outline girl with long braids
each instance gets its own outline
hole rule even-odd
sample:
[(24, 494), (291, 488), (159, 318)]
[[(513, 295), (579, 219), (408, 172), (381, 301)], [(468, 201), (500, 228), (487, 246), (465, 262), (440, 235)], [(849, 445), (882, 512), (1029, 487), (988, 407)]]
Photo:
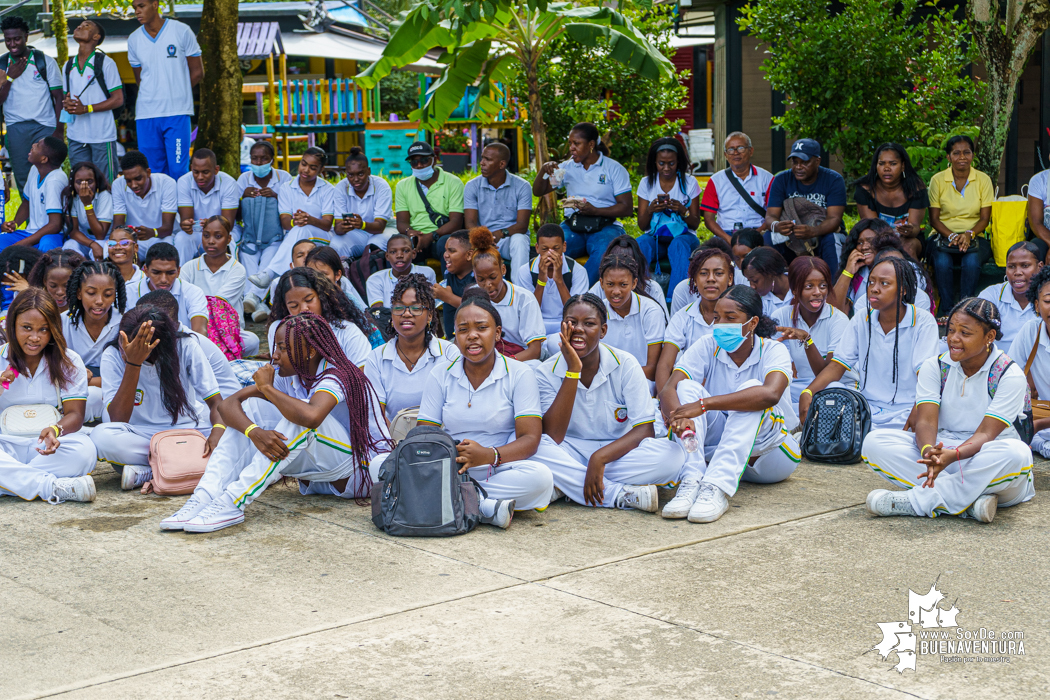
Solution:
[(1002, 318), (996, 306), (986, 299), (965, 298), (950, 311), (946, 338), (949, 352), (926, 359), (919, 368), (913, 433), (889, 429), (874, 430), (864, 439), (863, 460), (879, 476), (904, 491), (876, 489), (867, 496), (867, 511), (876, 516), (902, 515), (928, 517), (951, 514), (991, 523), (998, 508), (1012, 506), (1034, 498), (1031, 449), (1021, 440), (1013, 424), (1026, 411), (1026, 382), (1023, 369), (995, 345), (1001, 337)]
[(58, 309), (51, 296), (39, 288), (30, 288), (19, 295), (11, 305), (6, 321), (6, 334), (11, 341), (0, 347), (0, 378), (8, 387), (0, 393), (0, 412), (15, 405), (48, 404), (56, 407), (62, 414), (56, 423), (41, 430), (38, 436), (26, 437), (0, 434), (0, 495), (16, 496), (28, 501), (38, 497), (53, 504), (65, 501), (94, 501), (95, 489), (90, 472), (94, 469), (96, 458), (95, 448), (89, 436), (80, 431), (83, 423), (87, 388), (87, 374), (80, 356), (65, 346)]
[(467, 293), (457, 311), (455, 322), (455, 341), (463, 357), (451, 363), (442, 362), (426, 379), (417, 422), (442, 427), (459, 442), (457, 446), (460, 471), (481, 482), (488, 495), (479, 502), (484, 522), (504, 529), (510, 525), (514, 510), (545, 509), (552, 499), (553, 479), (549, 468), (533, 458), (541, 439), (542, 421), (536, 376), (529, 366), (503, 355), (495, 349), (501, 336), (502, 322), (500, 311), (486, 297)]
[(799, 396), (799, 417), (804, 421), (814, 395), (833, 382), (840, 381), (848, 370), (858, 375), (859, 390), (868, 401), (871, 411), (873, 428), (910, 428), (913, 424), (917, 372), (925, 360), (937, 354), (938, 332), (936, 321), (931, 314), (915, 305), (916, 283), (915, 271), (910, 263), (898, 257), (875, 258), (868, 280), (867, 293), (870, 312), (852, 317), (832, 359)]
[[(75, 251), (58, 248), (46, 252), (36, 263), (30, 271), (26, 279), (27, 286), (43, 288), (54, 300), (60, 312), (64, 312), (68, 309), (67, 285), (74, 271), (85, 262), (85, 258), (79, 253)], [(15, 288), (19, 292), (23, 290)]]
[(460, 357), (460, 352), (454, 343), (433, 336), (433, 325), (436, 314), (431, 282), (423, 275), (413, 273), (400, 278), (392, 293), (391, 304), (392, 324), (396, 334), (391, 340), (371, 351), (365, 364), (364, 371), (376, 392), (386, 417), (391, 423), (401, 410), (420, 406), (425, 380), (434, 368), (444, 360), (446, 365)]
[(763, 314), (761, 297), (753, 288), (736, 285), (729, 288), (716, 303), (713, 334), (699, 339), (680, 357), (670, 378), (660, 395), (661, 410), (670, 432), (680, 440), (694, 438), (697, 450), (687, 453), (676, 496), (661, 511), (664, 518), (687, 518), (691, 522), (703, 523), (716, 521), (728, 508), (728, 499), (736, 493), (740, 480), (765, 484), (783, 481), (794, 471), (801, 459), (797, 438), (789, 433), (799, 424), (790, 398), (791, 359), (784, 345), (770, 339), (776, 332), (775, 322)]
[(606, 344), (633, 356), (642, 368), (646, 378), (651, 382), (655, 379), (666, 323), (659, 304), (654, 300), (635, 291), (639, 270), (637, 262), (633, 257), (613, 252), (602, 260), (599, 270), (599, 275), (609, 320)]
[(88, 373), (88, 387), (86, 415), (88, 421), (97, 420), (103, 416), (103, 399), (101, 369), (101, 358), (107, 344), (115, 338), (126, 304), (126, 293), (124, 281), (118, 268), (111, 261), (87, 261), (73, 272), (67, 285), (66, 296), (69, 300), (69, 310), (61, 316), (63, 334), (69, 348), (80, 354)]
[[(343, 353), (330, 325), (321, 317), (309, 312), (285, 319), (277, 325), (271, 363), (261, 367), (254, 375), (254, 386), (247, 387), (222, 402), (221, 411), (228, 428), (208, 461), (206, 471), (191, 497), (181, 509), (160, 523), (161, 529), (196, 533), (211, 532), (242, 523), (246, 506), (259, 497), (268, 486), (283, 477), (299, 478), (300, 493), (336, 495), (345, 498), (367, 498), (372, 486), (369, 469), (378, 454), (391, 448), (377, 396), (365, 376)], [(272, 429), (256, 425), (242, 407), (242, 402), (252, 400), (270, 402), (282, 418)]]
[(607, 305), (594, 295), (587, 293), (571, 297), (564, 307), (561, 335), (561, 352), (545, 361), (536, 371), (543, 414), (543, 437), (534, 459), (547, 465), (553, 474), (555, 489), (552, 501), (565, 495), (578, 504), (656, 512), (658, 508), (657, 485), (675, 481), (685, 459), (685, 452), (677, 442), (655, 438), (655, 415), (649, 385), (636, 359), (601, 342), (607, 330)]
[[(871, 262), (889, 257), (895, 257), (906, 261), (910, 264), (916, 275), (916, 288), (915, 305), (919, 308), (927, 310), (933, 315), (936, 308), (927, 290), (932, 290), (932, 284), (929, 280), (925, 268), (907, 252), (899, 235), (891, 231), (877, 234), (871, 244), (872, 251)], [(852, 316), (863, 315), (867, 313), (867, 278), (870, 267), (862, 273), (863, 281), (854, 289), (854, 295), (852, 310)]]
[(149, 305), (128, 310), (121, 320), (118, 335), (102, 353), (101, 370), (104, 403), (111, 421), (95, 427), (91, 434), (100, 459), (110, 462), (121, 475), (121, 488), (127, 490), (138, 487), (153, 477), (149, 465), (150, 440), (155, 433), (174, 428), (195, 429), (207, 437), (205, 456), (214, 448), (224, 430), (217, 410), (221, 399), (219, 386), (206, 356), (197, 341), (187, 333), (179, 331), (177, 322), (161, 309)]

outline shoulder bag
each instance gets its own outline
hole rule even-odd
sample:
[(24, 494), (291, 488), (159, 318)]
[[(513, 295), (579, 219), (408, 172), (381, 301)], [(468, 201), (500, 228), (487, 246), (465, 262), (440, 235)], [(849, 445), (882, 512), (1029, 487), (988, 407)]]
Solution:
[(766, 209), (759, 205), (742, 186), (730, 167), (726, 167), (725, 172), (727, 178), (738, 194), (743, 200), (755, 213), (764, 218), (766, 215)]
[(440, 228), (449, 222), (450, 218), (446, 215), (436, 212), (431, 205), (418, 178), (416, 178), (415, 183), (418, 193), (423, 203), (427, 213), (432, 223), (436, 228)]
[[(9, 406), (0, 413), (0, 434), (22, 437), (38, 437), (45, 428), (57, 424), (63, 415), (61, 409), (49, 404), (22, 404)], [(58, 406), (62, 405), (61, 394), (56, 386), (56, 395), (58, 399)]]
[(1050, 417), (1050, 400), (1043, 400), (1039, 399), (1039, 394), (1031, 374), (1031, 368), (1037, 353), (1040, 342), (1039, 335), (1045, 332), (1045, 325), (1040, 324), (1035, 341), (1024, 368), (1024, 373), (1029, 387), (1033, 419), (1037, 420)]

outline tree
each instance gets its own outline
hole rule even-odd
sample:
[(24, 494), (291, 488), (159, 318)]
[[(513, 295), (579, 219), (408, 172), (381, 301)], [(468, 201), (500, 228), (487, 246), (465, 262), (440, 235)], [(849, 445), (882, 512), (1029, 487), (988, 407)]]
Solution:
[[(502, 107), (493, 96), (498, 82), (508, 82), (516, 69), (523, 73), (537, 166), (548, 160), (547, 133), (544, 117), (539, 70), (540, 60), (555, 41), (564, 36), (584, 46), (594, 47), (605, 41), (609, 57), (649, 80), (673, 76), (673, 65), (621, 12), (605, 7), (577, 7), (565, 2), (549, 3), (545, 0), (421, 0), (413, 5), (392, 35), (381, 59), (357, 77), (360, 84), (369, 88), (396, 67), (404, 67), (420, 59), (430, 49), (443, 49), (441, 61), (446, 67), (428, 91), (425, 106), (409, 116), (421, 120), (426, 128), (438, 129), (460, 103), (468, 87), (478, 83), (480, 88), (469, 104), (471, 117), (492, 120)], [(652, 0), (641, 0), (647, 8)]]
[(965, 69), (977, 56), (961, 24), (952, 18), (952, 8), (927, 7), (919, 11), (919, 0), (844, 0), (833, 13), (830, 0), (764, 0), (744, 6), (740, 26), (763, 43), (768, 55), (762, 67), (772, 87), (784, 93), (789, 107), (784, 116), (774, 118), (774, 124), (793, 135), (817, 138), (828, 151), (841, 156), (847, 178), (866, 173), (874, 147), (885, 141), (916, 144), (919, 132), (947, 132), (956, 126), (975, 124), (974, 107), (980, 103), (983, 86), (965, 75)]
[(240, 131), (243, 113), (242, 82), (236, 39), (238, 8), (238, 0), (204, 0), (198, 41), (201, 47), (204, 72), (200, 87), (201, 105), (196, 145), (210, 148), (215, 152), (220, 169), (234, 177), (240, 174)]
[(1040, 38), (1050, 25), (1050, 0), (1006, 0), (1004, 4), (997, 0), (969, 0), (967, 15), (974, 42), (986, 69), (987, 92), (982, 111), (981, 138), (976, 145), (976, 160), (995, 183), (998, 175), (1013, 113), (1017, 85), (1026, 64)]
[(64, 11), (64, 7), (63, 0), (52, 0), (51, 9), (52, 16), (51, 29), (55, 40), (57, 56), (56, 60), (60, 68), (64, 68), (65, 64), (68, 59), (68, 26)]

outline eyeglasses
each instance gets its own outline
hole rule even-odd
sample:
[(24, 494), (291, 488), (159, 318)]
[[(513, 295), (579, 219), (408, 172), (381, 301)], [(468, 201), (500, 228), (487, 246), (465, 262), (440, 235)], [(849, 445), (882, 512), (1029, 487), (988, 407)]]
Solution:
[(391, 313), (396, 316), (403, 315), (407, 310), (411, 316), (418, 316), (422, 315), (424, 311), (424, 307), (417, 305), (408, 306), (400, 305), (396, 305), (391, 307)]
[(748, 146), (739, 146), (737, 147), (729, 147), (725, 148), (725, 152), (727, 155), (740, 154), (744, 153), (751, 148)]
[(130, 246), (134, 241), (127, 239), (116, 241), (112, 240), (108, 241), (108, 247), (112, 248), (117, 247), (125, 248)]

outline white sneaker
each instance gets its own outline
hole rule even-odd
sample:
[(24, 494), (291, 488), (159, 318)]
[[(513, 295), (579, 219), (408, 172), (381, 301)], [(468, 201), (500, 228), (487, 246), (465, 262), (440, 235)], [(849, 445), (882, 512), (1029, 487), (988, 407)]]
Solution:
[(695, 500), (700, 488), (700, 481), (692, 479), (686, 479), (679, 484), (677, 492), (674, 498), (665, 505), (661, 513), (662, 518), (675, 519), (686, 518)]
[(494, 514), (491, 518), (482, 517), (481, 522), (487, 524), (503, 529), (507, 529), (512, 522), (514, 510), (515, 500), (511, 499), (509, 500), (498, 500), (494, 509)]
[(265, 322), (268, 318), (270, 310), (265, 304), (261, 304), (251, 315), (253, 322), (260, 323)]
[(711, 484), (702, 483), (697, 498), (688, 514), (688, 521), (696, 523), (708, 523), (716, 521), (725, 513), (729, 506), (727, 497), (721, 489)]
[(150, 467), (138, 465), (125, 465), (122, 470), (121, 477), (121, 490), (130, 490), (141, 487), (147, 481), (152, 480), (152, 471)]
[(997, 494), (986, 494), (979, 497), (965, 512), (965, 516), (972, 518), (984, 523), (989, 523), (993, 520), (997, 510), (998, 498)]
[(550, 503), (552, 504), (556, 502), (565, 498), (565, 494), (556, 486), (553, 486), (552, 497), (551, 495)]
[(243, 308), (246, 313), (252, 314), (261, 302), (258, 296), (253, 293), (246, 295), (243, 299)]
[(47, 499), (48, 503), (55, 504), (67, 501), (82, 502), (91, 502), (95, 500), (96, 494), (94, 482), (90, 475), (67, 478), (56, 478), (51, 498)]
[(186, 523), (197, 515), (212, 501), (207, 492), (193, 493), (187, 501), (176, 513), (161, 521), (160, 525), (160, 529), (165, 530), (183, 530)]
[(232, 500), (228, 494), (224, 494), (219, 498), (211, 501), (196, 515), (184, 523), (183, 528), (185, 532), (194, 533), (207, 533), (212, 532), (242, 523), (244, 519), (244, 511), (234, 506)]
[(265, 289), (269, 286), (273, 278), (273, 273), (268, 270), (263, 270), (249, 276), (248, 279), (251, 283), (260, 288)]
[(906, 491), (892, 491), (884, 489), (879, 489), (869, 492), (866, 501), (866, 507), (869, 513), (878, 516), (918, 516), (913, 507)]
[(622, 509), (634, 509), (646, 512), (656, 512), (658, 508), (658, 493), (656, 485), (624, 485), (616, 501), (616, 507)]

